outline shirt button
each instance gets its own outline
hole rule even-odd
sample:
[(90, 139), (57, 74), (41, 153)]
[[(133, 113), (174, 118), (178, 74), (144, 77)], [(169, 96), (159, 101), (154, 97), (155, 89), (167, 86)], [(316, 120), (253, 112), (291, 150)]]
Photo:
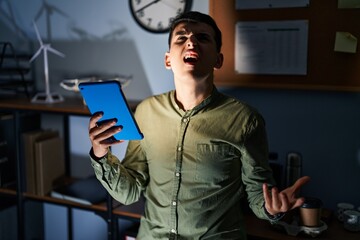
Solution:
[(172, 233), (176, 234), (176, 230), (175, 229), (171, 229), (171, 233)]
[(180, 145), (177, 149), (178, 152), (181, 152), (182, 151), (182, 147)]
[(180, 175), (181, 174), (177, 172), (175, 175), (177, 176), (175, 177), (179, 177)]
[(174, 206), (176, 206), (177, 202), (176, 204), (176, 201), (173, 201), (172, 204)]
[(188, 122), (188, 118), (184, 118), (181, 120), (185, 123)]

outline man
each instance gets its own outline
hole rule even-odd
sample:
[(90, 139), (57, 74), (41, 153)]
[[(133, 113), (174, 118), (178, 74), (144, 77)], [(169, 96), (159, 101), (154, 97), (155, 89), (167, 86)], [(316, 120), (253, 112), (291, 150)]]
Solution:
[(218, 92), (213, 83), (213, 71), (222, 67), (223, 57), (221, 50), (221, 33), (213, 19), (209, 16), (198, 12), (188, 12), (174, 20), (169, 35), (169, 50), (165, 55), (165, 67), (173, 71), (175, 90), (144, 100), (137, 108), (135, 116), (144, 135), (144, 139), (140, 141), (130, 141), (125, 158), (121, 163), (109, 150), (110, 145), (123, 142), (109, 143), (106, 139), (121, 130), (113, 121), (99, 127), (95, 123), (102, 118), (102, 114), (95, 114), (89, 121), (89, 134), (92, 145), (90, 155), (97, 178), (114, 198), (125, 204), (134, 203), (143, 193), (146, 200), (145, 211), (139, 228), (138, 239), (246, 239), (243, 217), (241, 213), (241, 199), (247, 194), (250, 207), (259, 218), (275, 221), (285, 212), (302, 204), (303, 198), (296, 198), (296, 193), (300, 187), (308, 181), (308, 177), (301, 178), (291, 187), (279, 193), (275, 187), (267, 189), (275, 184), (267, 161), (268, 154), (266, 134), (263, 119), (256, 110), (241, 102)]

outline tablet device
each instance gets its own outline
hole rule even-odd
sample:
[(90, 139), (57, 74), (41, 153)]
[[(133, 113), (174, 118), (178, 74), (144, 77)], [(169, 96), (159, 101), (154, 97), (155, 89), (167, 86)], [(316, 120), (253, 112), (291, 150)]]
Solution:
[(83, 82), (79, 84), (79, 89), (86, 104), (91, 114), (98, 112), (103, 112), (103, 116), (97, 124), (99, 125), (106, 120), (117, 119), (117, 122), (115, 126), (121, 126), (123, 130), (114, 135), (110, 140), (138, 140), (143, 139), (143, 135), (140, 130), (136, 122), (132, 112), (128, 104), (121, 88), (121, 84), (117, 81), (113, 80), (98, 82)]

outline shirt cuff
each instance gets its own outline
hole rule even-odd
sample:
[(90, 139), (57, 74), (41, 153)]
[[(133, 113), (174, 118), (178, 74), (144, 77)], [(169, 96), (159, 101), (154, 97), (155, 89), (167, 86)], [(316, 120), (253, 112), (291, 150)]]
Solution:
[(94, 151), (93, 153), (93, 148), (91, 148), (89, 154), (92, 159), (98, 162), (99, 161), (105, 156), (104, 154), (104, 156), (99, 158), (100, 157), (95, 156)]
[(270, 214), (266, 209), (265, 204), (264, 202), (263, 208), (266, 215), (272, 222), (276, 222), (280, 220), (285, 214), (286, 213), (278, 213), (274, 215)]

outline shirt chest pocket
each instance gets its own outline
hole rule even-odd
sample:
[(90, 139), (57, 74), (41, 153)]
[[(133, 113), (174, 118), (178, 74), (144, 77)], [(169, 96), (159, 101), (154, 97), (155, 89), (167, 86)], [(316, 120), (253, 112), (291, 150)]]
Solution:
[(234, 147), (228, 144), (222, 143), (201, 143), (197, 145), (196, 169), (196, 173), (195, 178), (196, 181), (204, 181), (210, 183), (219, 183), (236, 178), (241, 177), (241, 162), (239, 156), (236, 151)]

